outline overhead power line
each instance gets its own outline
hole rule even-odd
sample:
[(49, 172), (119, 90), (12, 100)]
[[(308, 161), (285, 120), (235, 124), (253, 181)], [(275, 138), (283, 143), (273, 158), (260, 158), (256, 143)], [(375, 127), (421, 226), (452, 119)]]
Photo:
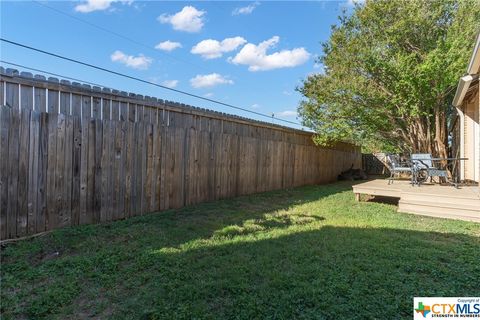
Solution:
[(107, 86), (76, 78), (71, 77), (48, 71), (31, 67), (20, 64), (15, 63), (3, 60), (0, 60), (0, 63), (2, 63), (21, 68), (26, 69), (32, 71), (38, 72), (61, 78), (79, 82), (86, 84), (88, 84), (94, 86), (103, 87), (107, 87)]
[(33, 2), (48, 9), (65, 16), (102, 31), (113, 35), (120, 38), (128, 41), (137, 45), (148, 49), (155, 52), (157, 54), (159, 53), (171, 59), (199, 68), (203, 70), (207, 70), (208, 69), (202, 66), (183, 59), (178, 58), (165, 52), (163, 52), (156, 50), (151, 46), (138, 41), (134, 39), (109, 29), (78, 17), (58, 9), (36, 0), (33, 0)]
[[(6, 39), (0, 37), (0, 40), (6, 43), (44, 54), (67, 61), (85, 66), (108, 73), (112, 74), (132, 80), (158, 87), (167, 90), (195, 98), (231, 108), (253, 114), (270, 119), (271, 120), (273, 116), (270, 115), (254, 111), (216, 100), (205, 97), (199, 96), (199, 95), (165, 86), (146, 80), (101, 67), (85, 62), (47, 51)], [(303, 126), (302, 124), (292, 121), (284, 119), (278, 118), (274, 118), (277, 120), (286, 123), (293, 124), (299, 126)]]

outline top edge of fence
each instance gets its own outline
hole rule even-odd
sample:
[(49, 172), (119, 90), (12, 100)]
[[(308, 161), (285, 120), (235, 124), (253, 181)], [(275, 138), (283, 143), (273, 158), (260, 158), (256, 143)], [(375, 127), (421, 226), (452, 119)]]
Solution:
[(266, 127), (274, 129), (292, 132), (305, 135), (312, 135), (312, 132), (283, 125), (254, 119), (238, 115), (221, 112), (202, 107), (197, 107), (186, 104), (154, 97), (141, 95), (136, 93), (117, 90), (105, 87), (61, 79), (54, 77), (49, 77), (39, 74), (33, 74), (29, 72), (21, 72), (17, 69), (0, 67), (0, 75), (13, 78), (17, 77), (28, 80), (70, 87), (75, 90), (87, 91), (90, 94), (107, 94), (143, 102), (154, 103), (161, 109), (164, 106), (176, 109), (180, 112), (188, 113), (197, 112), (201, 115), (225, 118), (224, 120), (234, 122), (240, 120), (248, 123), (252, 125)]

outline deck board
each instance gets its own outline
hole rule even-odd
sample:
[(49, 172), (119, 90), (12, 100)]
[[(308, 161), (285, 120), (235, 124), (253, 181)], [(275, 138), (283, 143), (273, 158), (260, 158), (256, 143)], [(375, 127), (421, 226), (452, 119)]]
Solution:
[(392, 184), (388, 185), (388, 180), (382, 179), (377, 179), (353, 186), (353, 192), (357, 195), (365, 194), (368, 195), (399, 198), (399, 206), (398, 211), (444, 218), (457, 219), (480, 222), (480, 188), (477, 186), (464, 186), (457, 189), (451, 186), (444, 186), (433, 184), (423, 184), (420, 186), (412, 186), (409, 181), (397, 180)]

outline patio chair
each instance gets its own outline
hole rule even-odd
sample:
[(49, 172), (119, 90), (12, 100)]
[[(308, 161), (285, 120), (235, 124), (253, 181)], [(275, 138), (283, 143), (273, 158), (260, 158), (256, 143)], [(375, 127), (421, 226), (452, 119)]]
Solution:
[(406, 162), (402, 163), (399, 158), (398, 155), (391, 154), (387, 154), (385, 157), (388, 168), (391, 174), (390, 175), (388, 183), (389, 185), (394, 182), (395, 175), (399, 176), (402, 173), (406, 173), (413, 174), (413, 168), (410, 163)]
[(434, 161), (431, 154), (425, 153), (423, 154), (412, 154), (411, 157), (414, 168), (414, 180), (417, 185), (428, 180), (429, 177), (432, 182), (433, 177), (440, 177), (448, 179), (448, 173), (446, 169), (438, 168), (440, 167), (435, 166)]

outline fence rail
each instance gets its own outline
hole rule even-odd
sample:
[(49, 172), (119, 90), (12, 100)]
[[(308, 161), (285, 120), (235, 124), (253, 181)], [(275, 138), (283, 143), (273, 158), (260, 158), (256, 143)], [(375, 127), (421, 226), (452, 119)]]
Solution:
[(111, 221), (187, 205), (265, 191), (334, 181), (338, 173), (354, 164), (361, 166), (361, 155), (359, 148), (346, 144), (339, 144), (331, 148), (318, 148), (311, 140), (311, 133), (225, 115), (200, 109), (172, 105), (156, 99), (131, 97), (60, 82), (54, 82), (39, 78), (2, 74), (0, 81), (0, 98), (6, 105), (0, 107), (0, 239), (20, 237), (66, 226)]

